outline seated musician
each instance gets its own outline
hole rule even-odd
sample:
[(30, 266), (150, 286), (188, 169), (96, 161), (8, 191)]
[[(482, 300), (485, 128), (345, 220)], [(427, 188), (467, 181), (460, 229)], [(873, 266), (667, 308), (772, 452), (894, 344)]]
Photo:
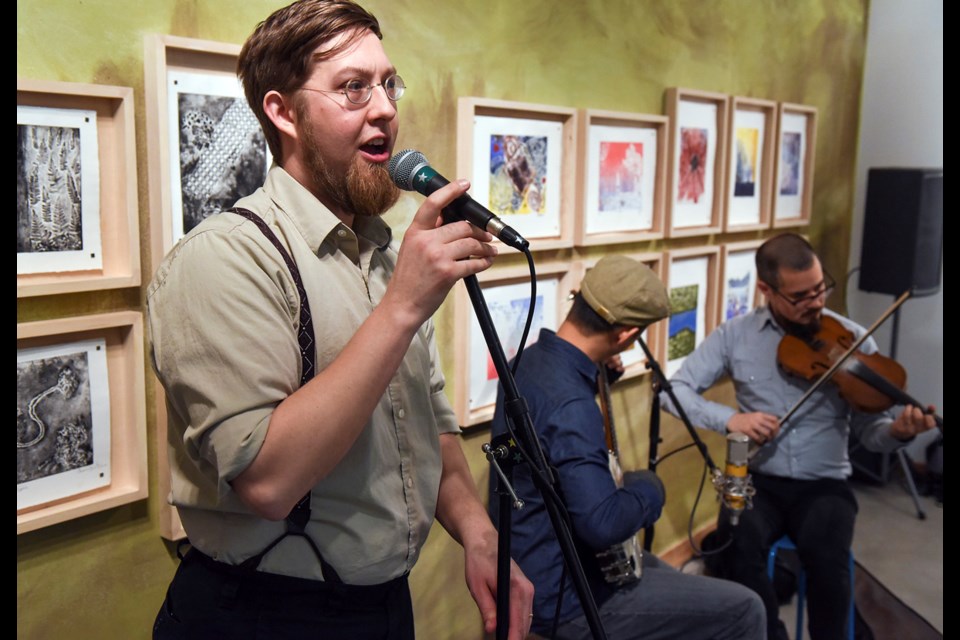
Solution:
[[(599, 261), (586, 275), (568, 316), (556, 332), (542, 330), (536, 343), (524, 351), (515, 377), (521, 394), (528, 404), (533, 424), (549, 464), (556, 470), (560, 492), (570, 516), (578, 555), (599, 610), (600, 619), (609, 638), (763, 639), (765, 630), (762, 604), (754, 593), (732, 582), (679, 573), (649, 554), (642, 555), (642, 574), (638, 580), (632, 574), (622, 586), (614, 583), (608, 567), (612, 558), (633, 553), (636, 532), (657, 520), (664, 503), (664, 487), (650, 471), (630, 472), (620, 488), (611, 474), (603, 415), (597, 403), (599, 363), (606, 363), (630, 346), (646, 326), (668, 314), (666, 289), (648, 267), (623, 256), (609, 256)], [(513, 486), (526, 507), (512, 513), (512, 555), (535, 586), (533, 632), (558, 638), (590, 638), (591, 632), (569, 573), (565, 573), (563, 556), (541, 495), (533, 485), (528, 465), (514, 467)], [(501, 389), (493, 423), (494, 437), (507, 430)], [(491, 514), (497, 523), (498, 503), (494, 479), (491, 483)], [(555, 617), (559, 628), (552, 634)]]
[[(741, 432), (763, 448), (751, 459), (750, 468), (756, 492), (753, 509), (743, 512), (735, 529), (729, 520), (721, 515), (719, 544), (732, 537), (732, 545), (725, 551), (721, 574), (755, 590), (765, 602), (769, 639), (787, 638), (785, 627), (778, 619), (777, 599), (766, 572), (766, 556), (772, 544), (785, 534), (795, 543), (808, 580), (807, 592), (810, 634), (813, 639), (846, 637), (850, 592), (848, 562), (857, 504), (846, 479), (852, 471), (846, 449), (851, 428), (870, 451), (894, 451), (917, 433), (934, 427), (934, 418), (910, 406), (895, 419), (888, 413), (868, 414), (852, 410), (834, 385), (822, 385), (781, 429), (779, 420), (803, 395), (811, 383), (787, 374), (777, 364), (778, 345), (786, 334), (806, 338), (817, 333), (823, 317), (834, 318), (858, 336), (865, 332), (860, 326), (824, 308), (834, 284), (807, 241), (792, 232), (769, 239), (757, 251), (758, 285), (768, 304), (718, 327), (686, 360), (671, 381), (676, 395), (693, 424), (723, 433)], [(705, 400), (700, 394), (725, 375), (733, 379), (738, 409)], [(860, 348), (867, 354), (877, 351), (876, 343), (870, 338)], [(665, 409), (675, 412), (666, 394), (662, 394)]]

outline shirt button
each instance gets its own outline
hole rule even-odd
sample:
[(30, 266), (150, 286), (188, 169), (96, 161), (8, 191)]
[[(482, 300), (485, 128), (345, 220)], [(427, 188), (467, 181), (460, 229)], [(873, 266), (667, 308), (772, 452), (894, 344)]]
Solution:
[(338, 237), (342, 238), (346, 237), (347, 233), (344, 229), (338, 229), (337, 233)]
[(401, 419), (403, 419), (405, 417), (405, 413), (404, 409), (400, 408), (397, 413), (398, 417)]
[(412, 478), (408, 478), (406, 482), (407, 489), (408, 488), (412, 488), (413, 486), (413, 482)]

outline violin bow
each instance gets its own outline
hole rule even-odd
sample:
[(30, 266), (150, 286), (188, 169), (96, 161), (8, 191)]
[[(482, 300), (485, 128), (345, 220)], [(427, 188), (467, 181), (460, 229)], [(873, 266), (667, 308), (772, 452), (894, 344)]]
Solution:
[[(794, 405), (777, 423), (781, 426), (785, 424), (793, 415), (823, 384), (827, 383), (849, 358), (875, 331), (881, 325), (912, 295), (912, 291), (908, 289), (859, 337), (843, 355), (839, 357), (829, 369), (817, 379), (798, 401)], [(752, 459), (760, 450), (760, 446), (749, 452), (748, 459)], [(789, 429), (789, 425), (781, 431), (781, 435)]]

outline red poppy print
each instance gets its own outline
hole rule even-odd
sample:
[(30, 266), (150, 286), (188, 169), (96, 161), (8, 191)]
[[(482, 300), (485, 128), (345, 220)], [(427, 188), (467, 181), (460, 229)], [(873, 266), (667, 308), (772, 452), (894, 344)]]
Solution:
[(681, 143), (679, 169), (679, 179), (678, 198), (681, 202), (686, 201), (696, 203), (703, 194), (705, 189), (707, 146), (708, 130), (701, 128), (681, 128)]

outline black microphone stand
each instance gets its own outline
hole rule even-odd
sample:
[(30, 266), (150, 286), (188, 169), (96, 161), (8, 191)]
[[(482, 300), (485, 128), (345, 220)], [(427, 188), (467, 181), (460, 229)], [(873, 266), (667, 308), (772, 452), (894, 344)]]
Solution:
[[(533, 481), (541, 493), (587, 621), (596, 640), (606, 639), (597, 607), (576, 551), (571, 531), (561, 513), (560, 506), (551, 498), (557, 495), (557, 484), (550, 470), (534, 428), (525, 401), (520, 395), (488, 310), (477, 277), (472, 275), (463, 279), (485, 340), (504, 391), (506, 417), (510, 422), (521, 446), (528, 453)], [(507, 640), (510, 620), (510, 556), (512, 508), (522, 508), (522, 501), (517, 498), (510, 485), (512, 470), (511, 455), (506, 445), (494, 443), (495, 446), (484, 445), (484, 449), (498, 476), (499, 506), (497, 600), (497, 640)], [(502, 459), (504, 470), (497, 464), (496, 459)]]
[[(659, 441), (659, 417), (660, 409), (659, 394), (655, 391), (659, 388), (666, 392), (677, 411), (678, 416), (684, 425), (697, 449), (710, 470), (711, 477), (716, 478), (721, 472), (712, 459), (708, 450), (702, 439), (700, 438), (675, 394), (671, 384), (641, 336), (637, 340), (647, 358), (647, 367), (651, 370), (653, 378), (654, 400), (652, 405), (650, 447), (650, 469), (655, 471), (658, 462), (657, 455), (657, 445)], [(644, 548), (649, 551), (654, 533), (654, 525), (652, 524), (645, 528), (644, 543)]]
[[(659, 378), (656, 374), (652, 375), (651, 387), (653, 394), (651, 405), (651, 410), (649, 436), (649, 454), (648, 469), (655, 474), (659, 462), (658, 451), (661, 440), (660, 433), (660, 413), (661, 405), (659, 397), (661, 386)], [(654, 534), (654, 524), (652, 521), (644, 530), (643, 549), (651, 553)], [(652, 370), (651, 359), (648, 354), (647, 368)], [(638, 338), (645, 353), (648, 353), (642, 339)]]

